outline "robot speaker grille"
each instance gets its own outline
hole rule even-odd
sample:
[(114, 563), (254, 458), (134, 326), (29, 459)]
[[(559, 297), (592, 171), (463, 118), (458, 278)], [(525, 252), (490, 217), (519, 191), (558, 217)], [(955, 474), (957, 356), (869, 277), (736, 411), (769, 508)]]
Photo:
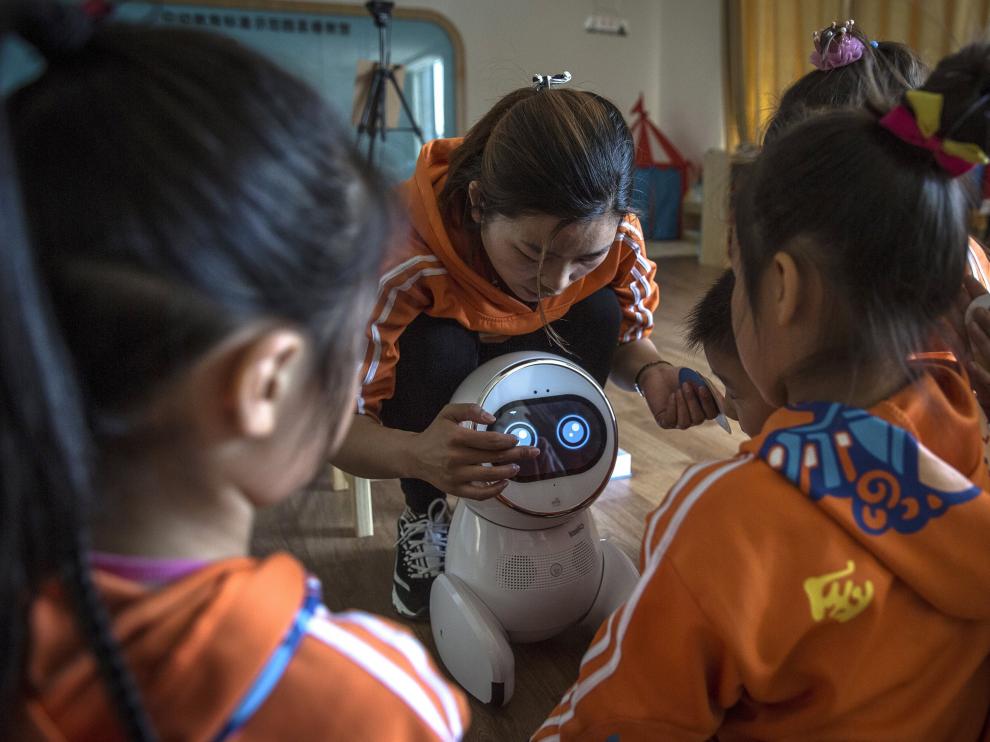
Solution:
[(596, 552), (590, 541), (583, 540), (566, 550), (553, 553), (536, 555), (512, 554), (500, 556), (497, 565), (498, 586), (504, 590), (543, 590), (557, 588), (573, 582), (589, 574), (595, 566)]

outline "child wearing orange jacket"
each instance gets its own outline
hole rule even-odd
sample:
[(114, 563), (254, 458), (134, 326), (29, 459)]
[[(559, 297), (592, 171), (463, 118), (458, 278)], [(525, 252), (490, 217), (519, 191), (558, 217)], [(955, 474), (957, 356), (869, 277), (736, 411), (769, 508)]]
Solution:
[(21, 0), (4, 4), (0, 34), (16, 33), (43, 55), (47, 65), (40, 77), (11, 95), (0, 118), (0, 318), (0, 739), (63, 740), (385, 739), (430, 742), (461, 739), (469, 720), (465, 697), (442, 677), (414, 637), (383, 619), (358, 612), (332, 613), (323, 605), (319, 583), (291, 556), (247, 557), (254, 510), (284, 500), (310, 480), (346, 432), (356, 385), (357, 343), (392, 220), (384, 186), (347, 143), (350, 138), (314, 92), (264, 58), (219, 35), (101, 21), (105, 4)]
[(943, 365), (919, 368), (903, 360), (922, 347), (955, 298), (966, 267), (966, 197), (956, 177), (986, 159), (989, 46), (980, 43), (944, 60), (925, 85), (882, 116), (858, 109), (823, 113), (789, 129), (762, 151), (738, 196), (732, 323), (742, 365), (762, 396), (777, 409), (734, 459), (689, 468), (649, 521), (642, 552), (643, 575), (630, 600), (602, 626), (582, 662), (580, 676), (533, 739), (835, 739), (964, 740), (981, 737), (990, 707), (990, 570), (979, 556), (990, 535), (990, 508), (977, 405), (966, 380)]

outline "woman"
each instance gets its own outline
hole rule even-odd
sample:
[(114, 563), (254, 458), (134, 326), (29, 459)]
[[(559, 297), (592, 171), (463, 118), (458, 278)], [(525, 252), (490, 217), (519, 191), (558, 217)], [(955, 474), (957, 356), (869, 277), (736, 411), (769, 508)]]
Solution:
[(400, 478), (407, 506), (399, 521), (392, 605), (401, 616), (422, 617), (428, 612), (430, 583), (442, 570), (449, 516), (444, 494), (482, 500), (500, 493), (519, 469), (517, 463), (541, 453), (510, 435), (465, 429), (460, 423), (492, 423), (493, 419), (475, 406), (446, 404), (462, 380), (484, 361), (515, 350), (551, 351), (571, 358), (604, 385), (608, 377), (624, 389), (638, 388), (662, 428), (686, 428), (718, 414), (709, 391), (678, 383), (679, 370), (662, 359), (649, 337), (659, 299), (655, 265), (646, 257), (641, 228), (631, 209), (634, 150), (628, 127), (616, 106), (596, 94), (558, 88), (570, 75), (536, 76), (533, 85), (505, 96), (462, 139), (434, 140), (423, 148), (413, 177), (401, 187), (412, 227), (407, 240), (392, 253), (379, 284), (379, 296), (370, 321), (357, 419), (334, 464), (361, 477)]

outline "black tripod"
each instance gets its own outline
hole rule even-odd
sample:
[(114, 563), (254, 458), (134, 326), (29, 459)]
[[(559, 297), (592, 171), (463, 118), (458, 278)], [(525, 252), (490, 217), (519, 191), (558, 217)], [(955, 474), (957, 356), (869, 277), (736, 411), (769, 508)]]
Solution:
[(411, 109), (395, 77), (391, 64), (391, 15), (395, 3), (381, 0), (372, 0), (365, 5), (379, 31), (379, 61), (373, 69), (367, 97), (358, 127), (358, 144), (363, 134), (369, 137), (367, 159), (369, 163), (373, 162), (376, 140), (378, 135), (384, 143), (386, 136), (387, 125), (385, 100), (387, 83), (391, 83), (410, 122), (410, 127), (397, 127), (390, 131), (413, 131), (422, 143), (426, 144), (422, 132), (416, 122)]

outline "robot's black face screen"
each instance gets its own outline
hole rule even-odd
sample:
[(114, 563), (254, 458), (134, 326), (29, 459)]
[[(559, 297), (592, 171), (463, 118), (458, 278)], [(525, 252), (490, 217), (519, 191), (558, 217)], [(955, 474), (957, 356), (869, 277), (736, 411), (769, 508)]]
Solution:
[(606, 427), (604, 419), (596, 407), (583, 398), (573, 395), (558, 396), (515, 401), (505, 405), (495, 413), (496, 421), (488, 429), (517, 436), (520, 445), (538, 447), (542, 453), (536, 459), (520, 462), (520, 471), (514, 481), (524, 483), (583, 473), (595, 465), (604, 451), (606, 442)]

